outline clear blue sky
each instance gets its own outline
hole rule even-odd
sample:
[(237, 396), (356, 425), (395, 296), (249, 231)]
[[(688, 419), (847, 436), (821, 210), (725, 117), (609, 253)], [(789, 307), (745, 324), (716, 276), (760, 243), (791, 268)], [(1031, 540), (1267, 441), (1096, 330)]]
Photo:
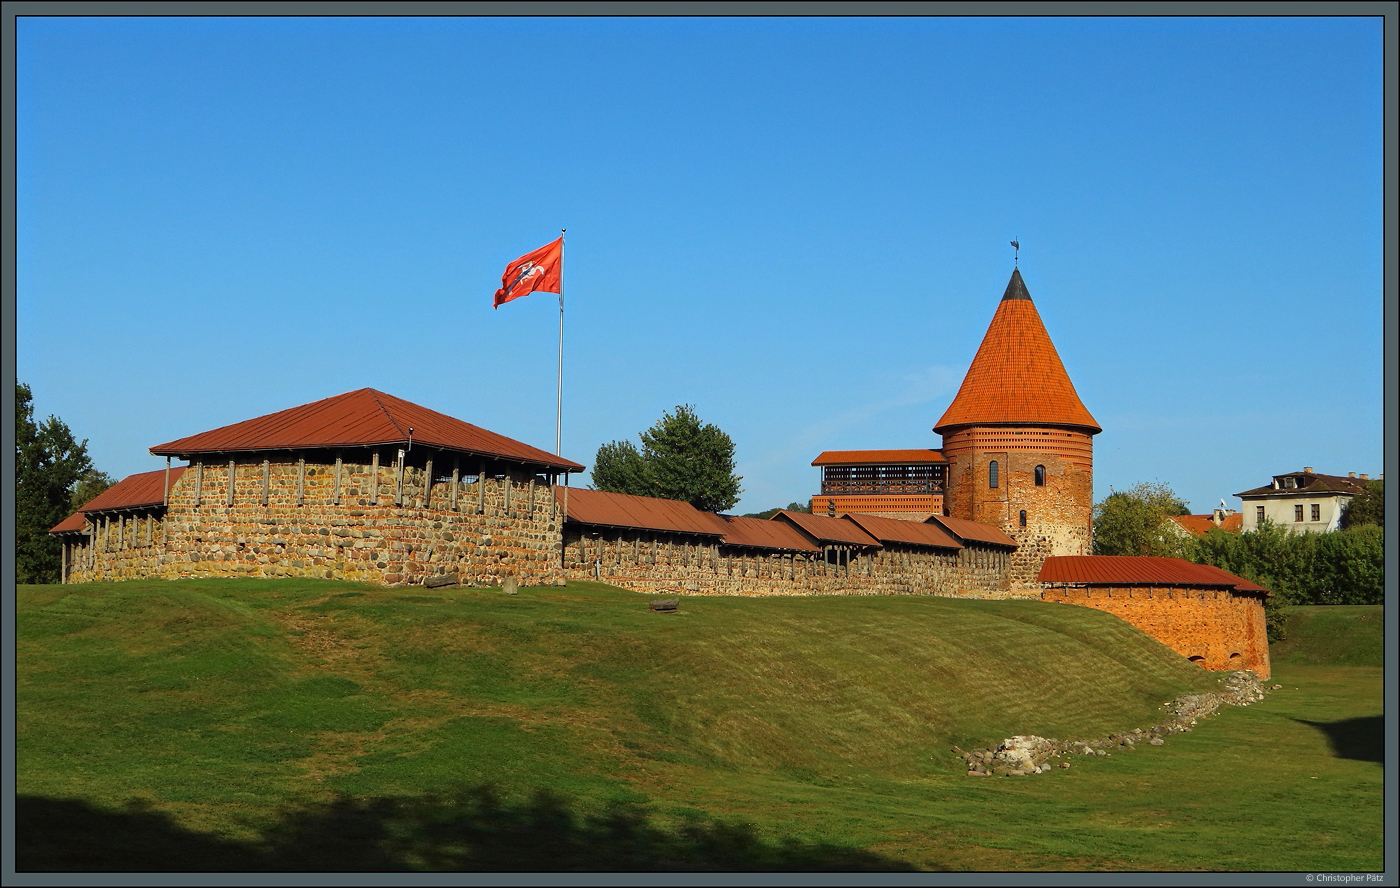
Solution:
[(589, 465), (600, 443), (634, 436), (678, 404), (691, 404), (736, 441), (744, 512), (805, 500), (818, 489), (812, 459), (824, 449), (940, 446), (931, 429), (955, 393), (1012, 271), (1011, 238), (1021, 240), (1021, 272), (1081, 398), (1105, 430), (1096, 439), (1096, 499), (1144, 480), (1167, 482), (1199, 512), (1288, 470), (1382, 472), (1382, 27), (1380, 18), (453, 19), (25, 18), (18, 26), (18, 379), (32, 385), (37, 413), (59, 415), (88, 445), (98, 467), (116, 476), (161, 467), (150, 445), (368, 385), (549, 450), (554, 449), (557, 300), (539, 293), (491, 310), (505, 263), (567, 231), (563, 455)]

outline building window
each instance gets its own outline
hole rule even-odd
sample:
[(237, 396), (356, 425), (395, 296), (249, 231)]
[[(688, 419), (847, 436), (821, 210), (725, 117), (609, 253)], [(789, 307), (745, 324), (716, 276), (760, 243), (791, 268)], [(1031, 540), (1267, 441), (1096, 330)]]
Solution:
[(1034, 474), (1034, 482), (1036, 486), (1045, 486), (1045, 468), (1042, 464), (1035, 467)]
[(1311, 504), (1311, 521), (1318, 522), (1321, 520), (1320, 513), (1320, 504)]
[(1019, 527), (1027, 527), (1027, 514), (1026, 510), (1021, 510), (1019, 513)]
[(1294, 514), (1295, 522), (1299, 522), (1303, 521), (1303, 505), (1295, 505), (1294, 510)]
[(1265, 521), (1265, 506), (1256, 506), (1256, 524), (1262, 525)]
[(997, 488), (999, 485), (998, 470), (998, 462), (994, 460), (989, 463), (988, 474), (990, 488)]

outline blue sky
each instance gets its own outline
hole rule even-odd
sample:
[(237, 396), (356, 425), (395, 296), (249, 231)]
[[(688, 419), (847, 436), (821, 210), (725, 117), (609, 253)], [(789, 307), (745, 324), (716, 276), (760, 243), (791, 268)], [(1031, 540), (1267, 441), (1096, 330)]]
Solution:
[(566, 229), (563, 455), (588, 465), (600, 443), (634, 437), (669, 409), (687, 403), (734, 438), (746, 512), (803, 500), (818, 490), (812, 459), (824, 449), (940, 446), (931, 429), (955, 393), (1012, 271), (1011, 239), (1020, 238), (1020, 270), (1081, 398), (1105, 430), (1095, 441), (1095, 499), (1145, 480), (1167, 482), (1199, 512), (1288, 470), (1382, 472), (1382, 34), (1380, 18), (567, 18), (24, 18), (18, 23), (17, 368), (41, 415), (58, 414), (88, 445), (98, 467), (118, 477), (164, 465), (146, 449), (165, 441), (368, 385), (552, 451), (555, 432), (557, 300), (539, 293), (491, 310), (504, 265)]

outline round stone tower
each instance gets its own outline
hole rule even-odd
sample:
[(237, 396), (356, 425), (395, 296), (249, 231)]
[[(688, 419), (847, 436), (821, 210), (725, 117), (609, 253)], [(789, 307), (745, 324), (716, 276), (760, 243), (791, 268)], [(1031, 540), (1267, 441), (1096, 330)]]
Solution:
[(1045, 556), (1090, 554), (1092, 526), (1092, 436), (1102, 431), (1079, 398), (1046, 331), (1018, 269), (1014, 271), (990, 325), (955, 398), (933, 429), (944, 438), (942, 451), (948, 462), (946, 507), (950, 516), (999, 526), (1019, 544), (1008, 579), (1012, 590), (1032, 585)]

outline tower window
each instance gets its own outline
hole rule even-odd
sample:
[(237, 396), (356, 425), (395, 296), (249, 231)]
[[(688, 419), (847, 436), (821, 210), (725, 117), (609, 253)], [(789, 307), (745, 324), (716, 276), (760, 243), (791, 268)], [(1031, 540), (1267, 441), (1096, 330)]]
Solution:
[(1027, 527), (1027, 514), (1026, 510), (1020, 510), (1019, 515), (1019, 527)]
[(1295, 505), (1294, 510), (1295, 516), (1294, 514), (1295, 521), (1299, 522), (1303, 521), (1303, 505)]
[(999, 485), (998, 470), (998, 462), (994, 460), (989, 463), (988, 472), (989, 488), (997, 488)]
[(1036, 486), (1045, 486), (1045, 482), (1046, 474), (1044, 465), (1037, 465), (1034, 470), (1034, 482)]

